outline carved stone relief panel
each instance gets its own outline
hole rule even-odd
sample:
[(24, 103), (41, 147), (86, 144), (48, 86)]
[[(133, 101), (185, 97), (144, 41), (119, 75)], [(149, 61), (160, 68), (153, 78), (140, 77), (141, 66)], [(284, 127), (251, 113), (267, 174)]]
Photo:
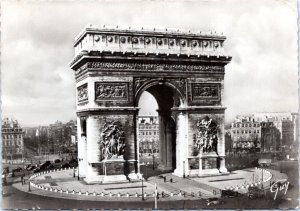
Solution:
[(221, 84), (217, 83), (192, 83), (191, 86), (192, 101), (199, 101), (204, 103), (205, 104), (210, 104), (214, 102), (220, 102), (221, 98)]
[(98, 101), (116, 101), (121, 100), (128, 101), (128, 83), (126, 82), (96, 82), (95, 85), (95, 100)]
[(78, 104), (83, 103), (88, 101), (88, 84), (86, 83), (82, 85), (77, 88), (77, 98)]
[(209, 153), (214, 152), (219, 153), (217, 152), (218, 138), (217, 134), (218, 132), (218, 127), (217, 123), (210, 118), (206, 116), (206, 117), (196, 122), (196, 131), (193, 136), (194, 146), (194, 150), (193, 155), (196, 156), (200, 153)]
[(105, 123), (101, 129), (100, 138), (100, 161), (114, 159), (124, 159), (125, 147), (125, 134), (122, 125), (119, 121), (114, 121), (110, 122), (105, 122)]

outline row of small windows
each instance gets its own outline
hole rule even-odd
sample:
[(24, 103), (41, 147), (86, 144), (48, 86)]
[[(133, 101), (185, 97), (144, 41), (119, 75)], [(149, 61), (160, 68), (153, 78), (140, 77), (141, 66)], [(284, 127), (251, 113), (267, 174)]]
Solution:
[(138, 128), (143, 129), (158, 129), (158, 126), (141, 126)]
[[(14, 152), (16, 154), (22, 154), (22, 149), (18, 148), (16, 148)], [(4, 150), (4, 152), (2, 152), (2, 156), (4, 154), (8, 155), (6, 154), (10, 154), (13, 152), (10, 150)]]
[(9, 141), (5, 141), (3, 142), (4, 146), (10, 146), (17, 145), (21, 145), (21, 141), (15, 141), (17, 142)]
[(17, 129), (19, 128), (13, 128), (15, 129), (7, 128), (9, 129), (4, 128), (3, 130), (2, 128), (2, 133), (5, 132), (22, 132), (22, 128)]
[[(243, 134), (246, 133), (247, 135), (247, 133), (251, 134), (252, 132), (255, 133), (260, 133), (260, 131), (258, 130), (252, 130), (254, 131), (250, 130), (249, 131), (247, 130), (241, 130), (242, 135)], [(240, 132), (240, 130), (233, 130), (234, 135), (235, 133), (239, 134)]]
[(140, 135), (159, 135), (157, 134), (159, 133), (154, 131), (153, 133), (149, 131), (150, 132), (145, 131), (147, 132), (140, 132)]
[(16, 138), (20, 138), (23, 136), (20, 134), (13, 134), (15, 135), (11, 134), (9, 135), (2, 135), (3, 139)]
[(237, 127), (258, 127), (261, 125), (258, 123), (252, 123), (254, 124), (250, 123), (243, 123), (241, 124), (240, 122), (239, 124), (235, 124), (232, 126)]

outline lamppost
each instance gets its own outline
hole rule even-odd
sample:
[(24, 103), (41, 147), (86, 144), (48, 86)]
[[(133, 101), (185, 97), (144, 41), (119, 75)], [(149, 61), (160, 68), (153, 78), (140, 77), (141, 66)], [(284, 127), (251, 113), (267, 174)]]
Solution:
[(142, 200), (144, 200), (144, 196), (143, 183), (143, 173), (142, 175)]
[(264, 169), (263, 168), (263, 163), (261, 163), (262, 173), (262, 190), (263, 188), (263, 180), (264, 182), (263, 173)]
[(185, 178), (185, 161), (183, 161), (183, 178)]
[(154, 171), (155, 167), (155, 163), (154, 165), (155, 157), (153, 152), (152, 150), (153, 163), (152, 167)]
[(145, 164), (146, 170), (145, 179), (147, 182), (147, 170), (148, 164), (147, 163)]
[(28, 192), (31, 192), (31, 188), (30, 185), (31, 181), (30, 177), (30, 173), (29, 171), (28, 178), (29, 176), (28, 181), (28, 186), (29, 184), (28, 188)]
[[(82, 158), (77, 158), (78, 162), (78, 166), (77, 167), (78, 171), (78, 175), (77, 176), (78, 180), (80, 180), (79, 171), (79, 162), (83, 160)], [(74, 171), (75, 173), (75, 170)]]

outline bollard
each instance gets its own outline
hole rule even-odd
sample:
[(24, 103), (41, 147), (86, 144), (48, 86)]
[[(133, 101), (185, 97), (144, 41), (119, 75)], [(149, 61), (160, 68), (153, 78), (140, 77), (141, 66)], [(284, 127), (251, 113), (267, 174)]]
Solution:
[(82, 194), (80, 190), (78, 193), (80, 196)]
[(126, 196), (127, 197), (129, 197), (129, 193), (127, 191)]
[(174, 194), (171, 192), (170, 195), (172, 198)]
[(109, 196), (110, 197), (112, 197), (112, 193), (110, 191)]
[(87, 197), (89, 194), (88, 190), (86, 193)]
[(120, 197), (120, 193), (119, 194), (118, 192), (117, 197)]
[(137, 194), (136, 192), (135, 197), (138, 197), (138, 193)]
[(93, 196), (96, 196), (97, 195), (95, 191), (93, 194)]

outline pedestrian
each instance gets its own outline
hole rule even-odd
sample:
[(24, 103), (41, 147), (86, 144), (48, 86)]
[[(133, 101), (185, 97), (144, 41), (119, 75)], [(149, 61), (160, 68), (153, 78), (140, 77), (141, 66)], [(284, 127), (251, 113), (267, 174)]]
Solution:
[(162, 177), (164, 178), (164, 182), (166, 182), (166, 176)]
[(173, 179), (171, 177), (170, 180), (171, 184), (173, 181)]
[(21, 178), (21, 182), (23, 186), (24, 183), (24, 179), (23, 181), (24, 178), (22, 173)]
[(23, 173), (23, 184), (26, 184), (25, 173)]

